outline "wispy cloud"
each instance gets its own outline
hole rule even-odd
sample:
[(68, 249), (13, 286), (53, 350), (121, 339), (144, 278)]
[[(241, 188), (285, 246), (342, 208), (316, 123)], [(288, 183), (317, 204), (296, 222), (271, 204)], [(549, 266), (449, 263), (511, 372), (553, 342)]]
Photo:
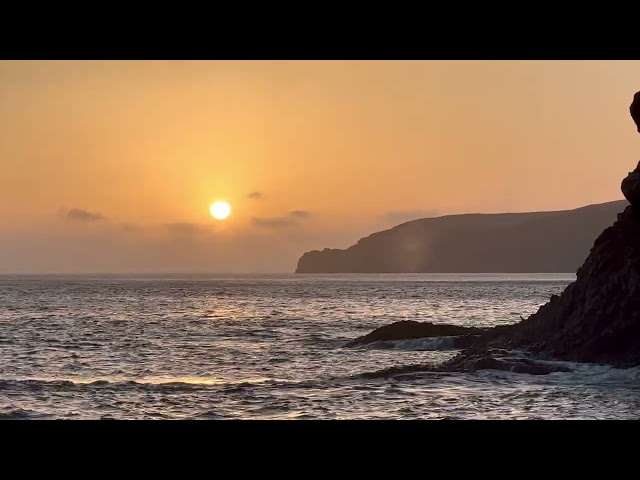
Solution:
[(207, 233), (209, 231), (206, 227), (202, 225), (197, 223), (179, 222), (169, 223), (164, 225), (168, 230), (174, 233), (186, 235), (190, 235)]
[(390, 211), (386, 212), (379, 216), (379, 219), (386, 222), (397, 224), (402, 223), (413, 220), (424, 218), (436, 217), (439, 213), (437, 210), (433, 209), (431, 210), (416, 210), (394, 211)]
[(252, 223), (254, 226), (266, 228), (271, 228), (275, 229), (280, 228), (284, 228), (292, 226), (296, 223), (295, 219), (288, 217), (252, 217)]
[(143, 229), (143, 227), (139, 225), (135, 224), (127, 223), (122, 225), (121, 226), (122, 230), (129, 232), (138, 231)]
[(289, 212), (289, 216), (295, 218), (302, 219), (307, 218), (311, 216), (311, 212), (304, 210), (292, 210), (294, 211)]
[(305, 220), (311, 216), (311, 212), (304, 210), (294, 210), (289, 212), (286, 216), (270, 217), (252, 217), (252, 224), (258, 227), (276, 229), (292, 227), (299, 225), (300, 220)]
[(89, 222), (96, 222), (103, 221), (107, 219), (103, 214), (91, 212), (81, 209), (74, 208), (67, 211), (64, 215), (66, 219), (71, 221), (88, 223)]
[(261, 200), (265, 198), (265, 196), (262, 192), (256, 191), (252, 192), (247, 195), (248, 198), (256, 200)]

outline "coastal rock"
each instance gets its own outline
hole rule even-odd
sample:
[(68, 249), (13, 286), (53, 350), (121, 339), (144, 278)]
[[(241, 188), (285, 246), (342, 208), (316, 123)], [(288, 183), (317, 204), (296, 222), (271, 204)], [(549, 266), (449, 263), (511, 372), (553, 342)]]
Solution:
[[(467, 330), (455, 332), (472, 340), (465, 350), (441, 368), (450, 371), (465, 371), (477, 369), (495, 369), (528, 372), (545, 372), (547, 367), (532, 366), (527, 362), (506, 362), (491, 352), (497, 351), (524, 351), (555, 359), (580, 362), (602, 363), (622, 368), (640, 365), (640, 214), (630, 204), (618, 217), (617, 221), (597, 238), (589, 255), (578, 271), (576, 279), (559, 296), (555, 295), (534, 314), (518, 323), (477, 332)], [(379, 328), (354, 342), (374, 341), (384, 338), (413, 338), (418, 335), (425, 336), (452, 335), (451, 324), (440, 330), (429, 324), (413, 322), (405, 326), (394, 324)]]
[(577, 273), (577, 279), (564, 290), (560, 296), (552, 299), (529, 318), (515, 325), (491, 343), (527, 349), (531, 351), (544, 352), (557, 358), (576, 361), (606, 363), (618, 366), (632, 366), (640, 364), (640, 218), (634, 206), (628, 206), (613, 225), (605, 230), (595, 242), (590, 254)]
[(621, 186), (622, 193), (631, 205), (635, 206), (636, 209), (639, 210), (638, 206), (640, 206), (640, 162), (635, 170), (629, 173), (627, 177), (622, 181)]
[(458, 372), (474, 372), (480, 370), (492, 370), (505, 371), (517, 373), (524, 373), (532, 375), (545, 375), (556, 372), (569, 372), (572, 370), (565, 365), (556, 364), (533, 360), (528, 358), (514, 358), (506, 356), (501, 357), (492, 355), (490, 351), (479, 355), (464, 355), (458, 356), (439, 367), (439, 371)]
[(633, 100), (629, 108), (630, 114), (636, 125), (638, 132), (640, 132), (640, 92), (636, 92), (634, 96)]
[(455, 337), (453, 345), (459, 348), (463, 348), (477, 339), (478, 335), (486, 331), (486, 329), (445, 324), (436, 324), (429, 322), (405, 321), (399, 321), (394, 323), (378, 328), (368, 334), (350, 341), (346, 346), (351, 346), (364, 345), (376, 342), (435, 337)]
[(522, 356), (514, 356), (512, 352), (497, 350), (489, 350), (479, 354), (468, 354), (456, 356), (451, 360), (438, 365), (430, 363), (412, 364), (390, 367), (379, 370), (358, 374), (362, 378), (372, 379), (387, 378), (404, 378), (408, 375), (422, 374), (465, 373), (473, 373), (484, 370), (492, 370), (533, 375), (545, 375), (557, 372), (569, 372), (573, 371), (567, 365), (546, 361), (532, 359)]
[[(559, 296), (555, 295), (535, 313), (517, 324), (497, 327), (481, 333), (462, 353), (440, 366), (443, 371), (465, 371), (477, 369), (498, 369), (543, 374), (562, 367), (551, 366), (530, 360), (505, 360), (505, 355), (495, 356), (496, 349), (503, 352), (525, 351), (542, 357), (581, 362), (602, 363), (621, 368), (640, 366), (640, 163), (621, 183), (621, 191), (630, 204), (617, 216), (617, 220), (597, 237), (584, 263), (577, 271), (576, 279)], [(421, 333), (417, 326), (395, 327), (391, 324), (388, 329), (397, 336)], [(640, 132), (640, 92), (637, 92), (630, 110)], [(371, 333), (372, 337), (388, 331), (383, 327)], [(437, 335), (438, 331), (432, 328), (432, 334)]]

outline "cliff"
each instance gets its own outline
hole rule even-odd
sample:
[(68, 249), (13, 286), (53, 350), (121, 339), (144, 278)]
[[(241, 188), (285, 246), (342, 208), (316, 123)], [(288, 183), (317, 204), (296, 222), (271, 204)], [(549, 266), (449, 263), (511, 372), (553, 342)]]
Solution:
[(622, 181), (622, 191), (631, 204), (617, 216), (617, 221), (598, 237), (583, 265), (578, 269), (576, 281), (569, 285), (560, 296), (554, 296), (533, 315), (488, 343), (498, 346), (521, 348), (550, 355), (556, 358), (577, 361), (605, 363), (620, 366), (640, 365), (640, 162), (637, 168)]
[[(640, 162), (637, 167), (621, 182), (621, 190), (628, 203), (613, 223), (602, 231), (593, 244), (583, 264), (577, 271), (576, 279), (559, 296), (555, 295), (534, 314), (513, 325), (502, 326), (480, 332), (469, 327), (452, 329), (453, 326), (414, 322), (398, 322), (375, 330), (368, 335), (353, 340), (347, 346), (355, 346), (388, 339), (449, 336), (454, 336), (453, 347), (458, 339), (465, 340), (459, 347), (465, 349), (452, 359), (440, 365), (423, 364), (389, 368), (372, 374), (376, 376), (387, 376), (410, 371), (463, 371), (483, 369), (497, 369), (536, 374), (545, 374), (555, 371), (567, 371), (568, 366), (555, 364), (548, 360), (564, 360), (607, 364), (615, 367), (626, 368), (640, 365)], [(630, 108), (631, 114), (640, 133), (640, 92), (637, 92)]]
[[(534, 314), (513, 325), (484, 329), (426, 322), (397, 322), (377, 329), (367, 335), (353, 340), (346, 345), (352, 347), (383, 341), (429, 337), (449, 337), (449, 347), (466, 349), (450, 361), (438, 366), (426, 365), (387, 369), (374, 374), (383, 376), (420, 370), (437, 371), (463, 371), (490, 368), (539, 374), (568, 369), (564, 366), (540, 363), (539, 358), (608, 364), (617, 367), (630, 367), (640, 365), (640, 162), (637, 168), (622, 181), (622, 191), (630, 204), (618, 215), (616, 220), (597, 237), (583, 264), (577, 271), (576, 279), (559, 296), (555, 295)], [(535, 355), (538, 360), (512, 356), (514, 352), (527, 352)]]
[(574, 272), (587, 255), (597, 235), (614, 221), (628, 203), (622, 200), (570, 210), (550, 212), (454, 215), (411, 221), (361, 239), (358, 243), (344, 250), (334, 249), (307, 252), (298, 261), (296, 273), (532, 273), (561, 273)]

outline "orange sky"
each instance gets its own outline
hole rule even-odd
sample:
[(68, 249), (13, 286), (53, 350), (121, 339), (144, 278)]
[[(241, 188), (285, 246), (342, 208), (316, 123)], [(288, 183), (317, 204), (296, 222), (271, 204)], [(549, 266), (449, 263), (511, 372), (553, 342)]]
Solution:
[[(409, 219), (436, 214), (566, 209), (620, 198), (619, 181), (640, 161), (640, 139), (627, 111), (634, 92), (640, 89), (640, 62), (634, 61), (170, 61), (52, 61), (24, 62), (0, 61), (0, 272), (133, 271), (292, 271), (299, 256), (309, 248), (346, 247), (362, 236)], [(225, 198), (234, 209), (226, 222), (215, 222), (207, 212), (211, 201)], [(89, 216), (68, 215), (70, 208), (89, 212)], [(306, 211), (307, 215), (291, 215), (290, 211)]]

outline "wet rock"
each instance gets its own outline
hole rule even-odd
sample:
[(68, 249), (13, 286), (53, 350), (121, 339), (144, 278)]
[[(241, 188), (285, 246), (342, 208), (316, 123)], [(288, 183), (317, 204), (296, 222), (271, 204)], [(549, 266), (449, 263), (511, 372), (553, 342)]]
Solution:
[(405, 321), (399, 321), (376, 329), (368, 334), (350, 341), (346, 346), (353, 346), (369, 344), (374, 342), (411, 339), (434, 337), (459, 337), (453, 339), (455, 348), (464, 348), (474, 342), (479, 334), (483, 333), (487, 329), (444, 324), (436, 324), (429, 322)]

